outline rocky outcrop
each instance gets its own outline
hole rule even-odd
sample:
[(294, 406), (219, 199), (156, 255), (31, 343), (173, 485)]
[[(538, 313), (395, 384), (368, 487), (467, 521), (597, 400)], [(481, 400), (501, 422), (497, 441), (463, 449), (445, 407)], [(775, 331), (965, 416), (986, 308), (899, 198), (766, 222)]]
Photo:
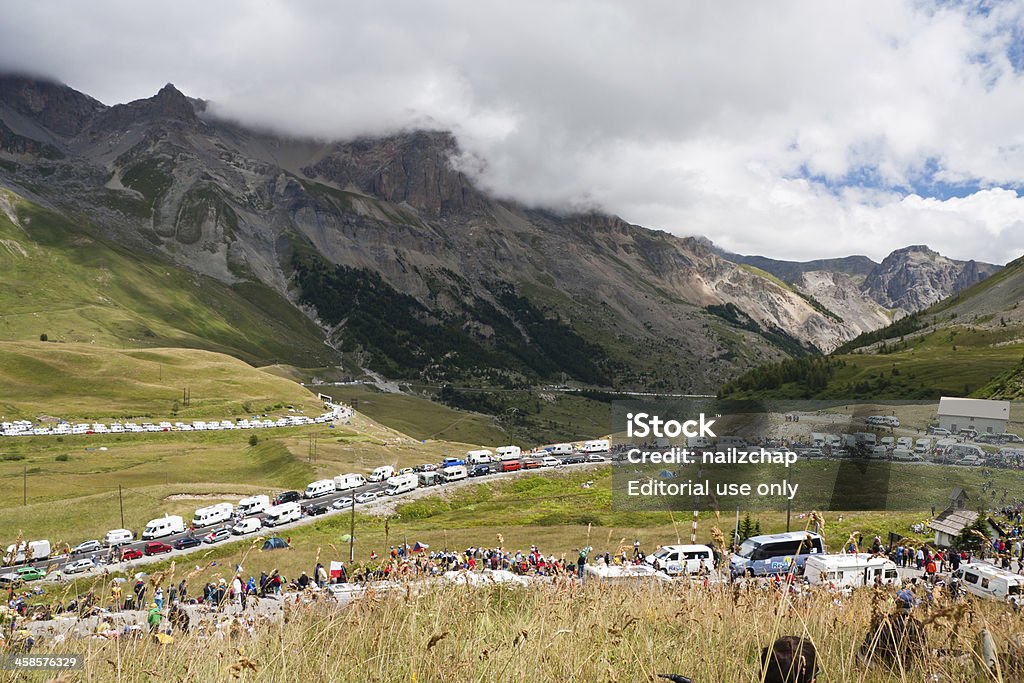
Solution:
[(947, 258), (923, 245), (914, 245), (892, 252), (865, 279), (863, 288), (873, 300), (887, 308), (906, 314), (922, 310), (980, 281), (997, 270), (997, 266), (970, 261), (959, 261)]

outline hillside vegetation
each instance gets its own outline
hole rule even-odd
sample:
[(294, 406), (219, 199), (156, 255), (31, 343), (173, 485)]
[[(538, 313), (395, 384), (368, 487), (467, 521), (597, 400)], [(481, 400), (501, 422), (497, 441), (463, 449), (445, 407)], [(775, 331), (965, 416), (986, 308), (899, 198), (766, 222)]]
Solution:
[(163, 258), (125, 249), (105, 239), (87, 221), (72, 220), (30, 202), (13, 193), (0, 188), (0, 340), (37, 341), (44, 334), (49, 341), (77, 342), (113, 347), (185, 347), (222, 351), (254, 363), (270, 363), (282, 358), (301, 366), (323, 365), (337, 357), (323, 342), (323, 333), (288, 302), (262, 284), (242, 281), (232, 286), (185, 270)]

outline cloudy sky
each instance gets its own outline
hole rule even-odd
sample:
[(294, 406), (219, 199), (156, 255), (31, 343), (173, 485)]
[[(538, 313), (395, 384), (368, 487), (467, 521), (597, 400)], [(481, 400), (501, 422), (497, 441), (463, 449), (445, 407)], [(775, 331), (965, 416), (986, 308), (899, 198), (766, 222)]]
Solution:
[(458, 162), (494, 193), (539, 206), (601, 208), (640, 224), (682, 234), (701, 234), (734, 251), (800, 259), (863, 253), (878, 259), (896, 247), (923, 242), (950, 256), (1003, 263), (1024, 253), (1024, 78), (1024, 7), (1021, 3), (875, 2), (544, 2), (206, 2), (7, 2), (0, 28), (0, 67), (51, 75), (109, 104), (149, 96), (166, 82), (213, 102), (219, 114), (300, 134), (340, 138), (422, 126), (454, 130), (464, 152)]

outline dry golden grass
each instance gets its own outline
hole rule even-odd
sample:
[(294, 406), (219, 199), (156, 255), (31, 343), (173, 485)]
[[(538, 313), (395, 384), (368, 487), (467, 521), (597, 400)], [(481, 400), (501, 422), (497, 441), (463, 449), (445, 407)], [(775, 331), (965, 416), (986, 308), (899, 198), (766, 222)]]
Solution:
[(38, 651), (85, 654), (86, 668), (74, 681), (418, 681), (655, 681), (658, 673), (674, 672), (690, 676), (696, 683), (760, 681), (759, 651), (780, 635), (804, 635), (814, 640), (824, 675), (818, 680), (851, 683), (946, 681), (1020, 681), (1020, 671), (981, 672), (973, 649), (979, 630), (988, 627), (1002, 649), (1024, 626), (1003, 604), (964, 602), (925, 618), (929, 648), (942, 653), (907, 658), (894, 669), (860, 664), (857, 654), (867, 634), (873, 614), (893, 612), (891, 592), (863, 590), (838, 602), (823, 593), (799, 599), (770, 590), (678, 585), (613, 585), (593, 583), (581, 586), (409, 588), (371, 597), (344, 607), (324, 602), (287, 609), (284, 625), (264, 625), (253, 632), (213, 637), (192, 632), (163, 647), (150, 642), (113, 642), (87, 638), (39, 645)]

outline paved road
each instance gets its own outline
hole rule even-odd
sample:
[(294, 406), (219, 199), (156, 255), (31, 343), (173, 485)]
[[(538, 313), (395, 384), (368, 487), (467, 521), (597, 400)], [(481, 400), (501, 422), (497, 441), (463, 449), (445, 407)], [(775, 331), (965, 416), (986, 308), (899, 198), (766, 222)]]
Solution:
[[(127, 573), (134, 567), (163, 559), (180, 557), (197, 552), (202, 552), (226, 543), (269, 534), (278, 535), (291, 528), (313, 522), (321, 517), (304, 515), (300, 520), (275, 527), (262, 527), (257, 531), (244, 535), (234, 536), (214, 544), (203, 543), (197, 546), (152, 556), (145, 556), (139, 560), (120, 562), (108, 562), (112, 555), (112, 551), (106, 548), (101, 550), (73, 555), (51, 555), (48, 559), (35, 561), (22, 566), (34, 566), (44, 570), (61, 571), (66, 564), (74, 560), (85, 558), (93, 559), (98, 565), (112, 571), (121, 571)], [(342, 511), (333, 507), (334, 501), (348, 497), (352, 498), (364, 492), (376, 492), (380, 498), (387, 498), (383, 492), (387, 482), (369, 482), (359, 487), (329, 494), (309, 500), (303, 499), (301, 505), (326, 505), (329, 510), (324, 516), (335, 514), (350, 514), (348, 505)], [(176, 541), (189, 537), (202, 538), (215, 529), (233, 526), (235, 522), (231, 521), (167, 536), (155, 540), (173, 546)], [(509, 472), (493, 471), (498, 464), (492, 463), (491, 474), (468, 478), (472, 481), (485, 481), (529, 471), (537, 472), (552, 468), (526, 469), (524, 465), (520, 470)], [(149, 541), (137, 540), (120, 546), (113, 552), (118, 558), (125, 549), (135, 549), (142, 552)], [(575, 456), (565, 455), (557, 458), (564, 463), (558, 467), (573, 467), (592, 463), (582, 463), (564, 464), (565, 460)], [(66, 579), (89, 575), (89, 573), (65, 575)], [(531, 458), (523, 458), (518, 461), (522, 465)], [(250, 517), (264, 518), (264, 514), (250, 515)], [(5, 567), (2, 574), (14, 570)], [(357, 510), (365, 504), (355, 503)], [(608, 454), (600, 454), (607, 459)], [(443, 488), (445, 484), (437, 485)]]

